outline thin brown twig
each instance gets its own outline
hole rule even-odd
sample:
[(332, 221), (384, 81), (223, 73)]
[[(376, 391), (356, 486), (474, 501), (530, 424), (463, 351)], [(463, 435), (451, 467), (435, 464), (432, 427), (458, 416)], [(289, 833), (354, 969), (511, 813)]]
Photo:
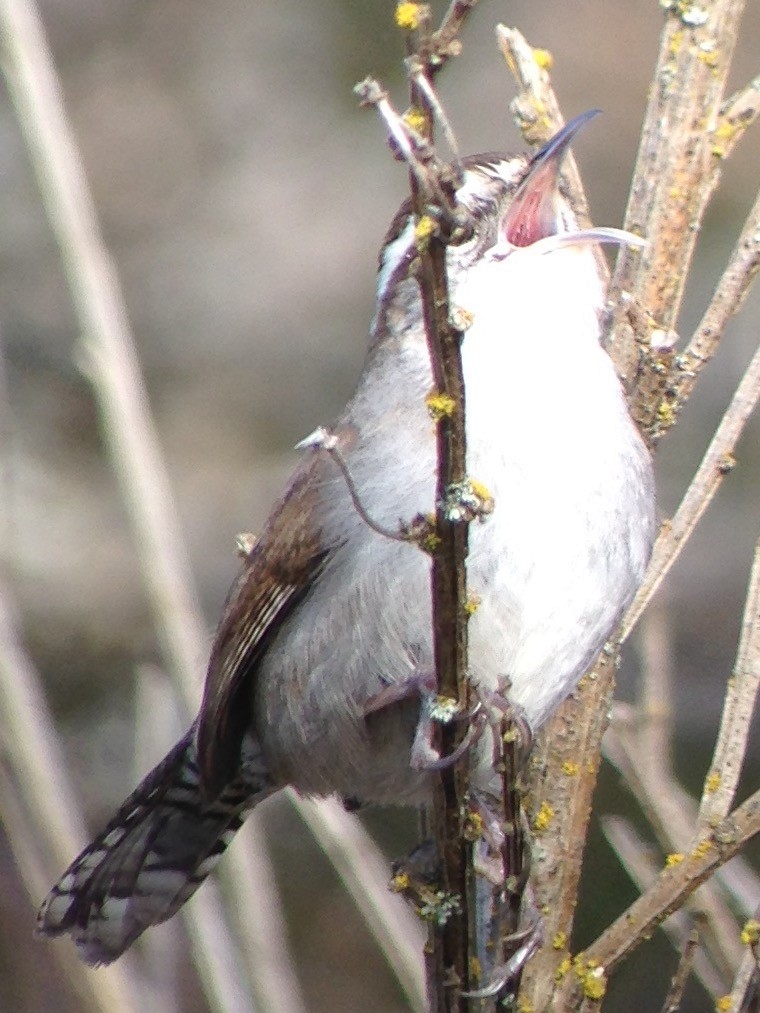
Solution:
[(670, 383), (665, 392), (666, 399), (663, 403), (669, 410), (660, 407), (660, 425), (662, 433), (674, 423), (680, 410), (691, 394), (702, 370), (714, 355), (729, 320), (738, 313), (760, 268), (760, 190), (713, 296), (692, 338), (674, 360)]
[(677, 968), (662, 1007), (662, 1013), (677, 1013), (681, 1008), (687, 982), (691, 974), (699, 941), (699, 932), (694, 928), (684, 943)]
[[(410, 190), (417, 227), (417, 280), (430, 358), (434, 391), (452, 407), (435, 419), (436, 451), (435, 530), (437, 548), (431, 552), (431, 582), (434, 663), (439, 696), (458, 701), (463, 710), (469, 706), (467, 651), (467, 587), (468, 519), (450, 509), (453, 492), (464, 488), (467, 478), (464, 382), (461, 355), (462, 335), (453, 322), (448, 291), (447, 250), (452, 228), (458, 226), (456, 192), (462, 167), (457, 164), (454, 172), (438, 160), (432, 143), (434, 122), (441, 122), (458, 164), (457, 146), (431, 84), (445, 60), (461, 51), (458, 36), (474, 3), (454, 0), (437, 34), (432, 32), (428, 4), (410, 5), (410, 10), (397, 9), (397, 24), (406, 30), (407, 66), (411, 107), (419, 118), (414, 149), (405, 139), (399, 146), (409, 165)], [(472, 846), (464, 839), (462, 823), (469, 791), (468, 763), (446, 767), (435, 781), (430, 819), (441, 871), (442, 896), (448, 900), (447, 916), (431, 924), (427, 949), (428, 998), (432, 1011), (466, 1010), (467, 1002), (463, 994), (477, 988), (477, 942), (473, 935), (477, 902)], [(382, 89), (370, 78), (359, 87), (364, 101), (376, 105), (387, 121), (393, 112)], [(455, 753), (464, 733), (463, 726), (452, 723), (438, 728), (438, 744), (442, 755)], [(394, 138), (410, 130), (395, 114), (389, 126)]]
[(728, 813), (734, 800), (749, 741), (749, 733), (760, 687), (760, 540), (755, 548), (736, 661), (732, 676), (728, 681), (721, 724), (710, 767), (705, 783), (698, 817), (697, 834), (722, 821)]
[[(432, 555), (431, 578), (434, 660), (439, 695), (456, 700), (465, 711), (469, 707), (466, 562), (468, 553), (468, 523), (452, 519), (446, 505), (452, 489), (462, 487), (467, 477), (464, 380), (461, 353), (462, 335), (453, 325), (450, 309), (447, 263), (447, 237), (435, 232), (426, 240), (418, 242), (419, 267), (418, 280), (424, 325), (429, 349), (434, 391), (447, 399), (452, 410), (436, 419), (436, 461), (435, 526), (439, 549)], [(478, 987), (471, 957), (478, 951), (471, 935), (471, 904), (476, 902), (471, 852), (462, 836), (462, 818), (470, 785), (467, 762), (444, 770), (433, 786), (432, 826), (442, 873), (442, 888), (446, 897), (459, 897), (459, 906), (441, 926), (431, 926), (429, 937), (428, 980), (430, 1008), (437, 1013), (465, 1012), (469, 1002), (460, 994)], [(410, 80), (410, 105), (422, 111), (427, 127), (427, 139), (432, 141), (434, 110), (413, 75)], [(430, 36), (423, 25), (414, 40), (410, 40), (410, 55), (419, 58), (421, 74), (430, 76)], [(465, 731), (453, 722), (439, 729), (439, 743), (442, 756), (455, 751)], [(410, 187), (417, 223), (429, 218), (431, 209), (414, 173), (410, 173)], [(439, 186), (448, 195), (448, 206), (456, 206), (455, 183), (439, 176)]]
[[(453, 321), (448, 292), (447, 245), (460, 226), (456, 194), (462, 176), (456, 144), (431, 82), (446, 60), (462, 49), (458, 36), (475, 2), (453, 0), (438, 32), (431, 31), (429, 6), (418, 5), (419, 16), (407, 35), (407, 65), (411, 108), (420, 115), (422, 140), (430, 146), (424, 166), (434, 179), (434, 186), (422, 186), (419, 172), (410, 164), (410, 191), (418, 230), (425, 224), (437, 223), (435, 228), (419, 238), (417, 279), (430, 357), (434, 391), (446, 399), (452, 410), (435, 418), (436, 463), (435, 531), (438, 547), (432, 554), (431, 579), (434, 654), (438, 693), (445, 698), (457, 700), (461, 709), (469, 708), (467, 649), (467, 588), (468, 520), (448, 507), (456, 490), (464, 489), (467, 478), (464, 382), (461, 355), (462, 334)], [(478, 897), (471, 845), (464, 839), (462, 822), (469, 794), (468, 763), (444, 769), (434, 783), (430, 820), (440, 864), (443, 896), (454, 902), (444, 924), (431, 925), (427, 950), (428, 991), (431, 1011), (464, 1011), (469, 1005), (463, 994), (478, 987), (476, 932)], [(441, 122), (455, 159), (454, 171), (440, 163), (432, 146), (434, 122)], [(438, 729), (438, 744), (442, 755), (455, 753), (465, 729), (452, 722)]]
[[(463, 486), (466, 476), (466, 455), (464, 421), (464, 393), (459, 336), (450, 320), (445, 238), (433, 231), (418, 240), (419, 268), (417, 274), (425, 329), (429, 346), (434, 389), (449, 399), (453, 411), (439, 419), (436, 426), (437, 451), (435, 528), (437, 551), (432, 555), (431, 578), (434, 653), (438, 693), (467, 707), (466, 567), (467, 525), (453, 522), (444, 509), (453, 485)], [(434, 784), (431, 823), (440, 863), (442, 895), (457, 901), (450, 915), (439, 924), (431, 921), (426, 950), (427, 991), (431, 1010), (442, 1013), (464, 1008), (461, 990), (471, 991), (469, 925), (467, 914), (468, 871), (461, 831), (461, 818), (466, 790), (466, 764), (444, 770)], [(385, 90), (374, 78), (367, 78), (354, 88), (362, 104), (375, 106), (394, 138), (405, 137), (400, 149), (409, 164), (410, 189), (417, 223), (441, 219), (456, 203), (452, 178), (444, 179), (430, 142), (434, 112), (415, 79), (428, 70), (421, 54), (429, 51), (426, 29), (428, 10), (425, 23), (417, 22), (408, 37), (407, 65), (414, 61), (410, 82), (411, 105), (422, 113), (428, 134), (421, 139), (434, 156), (423, 165), (410, 141), (408, 128), (390, 104)], [(439, 729), (441, 755), (455, 750), (464, 731), (453, 723)], [(448, 188), (448, 193), (436, 203), (435, 197)]]
[(622, 643), (627, 639), (654, 594), (678, 557), (695, 527), (714, 497), (718, 489), (735, 464), (733, 452), (748, 420), (760, 399), (760, 348), (758, 348), (747, 368), (700, 464), (672, 520), (665, 522), (660, 529), (645, 578), (623, 621), (620, 637)]

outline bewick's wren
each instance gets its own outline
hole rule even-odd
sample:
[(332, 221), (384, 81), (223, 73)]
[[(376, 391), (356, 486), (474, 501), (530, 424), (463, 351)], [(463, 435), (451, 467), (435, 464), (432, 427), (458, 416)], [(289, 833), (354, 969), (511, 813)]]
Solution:
[[(416, 802), (426, 796), (433, 773), (410, 758), (420, 711), (419, 680), (433, 671), (429, 558), (418, 547), (382, 536), (365, 523), (352, 502), (344, 475), (325, 451), (309, 450), (247, 557), (228, 599), (213, 647), (202, 709), (195, 725), (127, 801), (100, 837), (73, 863), (40, 908), (39, 930), (46, 934), (71, 933), (85, 961), (104, 964), (118, 957), (146, 927), (170, 917), (203, 881), (252, 806), (287, 783), (311, 795), (338, 794), (368, 802)], [(496, 501), (492, 515), (471, 526), (467, 581), (481, 602), (469, 625), (469, 662), (472, 681), (488, 689), (509, 680), (511, 700), (535, 729), (575, 686), (613, 629), (642, 579), (654, 534), (654, 494), (650, 458), (629, 416), (612, 362), (600, 346), (598, 316), (605, 296), (591, 245), (595, 240), (634, 241), (614, 230), (581, 231), (558, 183), (561, 159), (580, 122), (575, 120), (533, 158), (484, 155), (467, 160), (458, 197), (475, 223), (471, 239), (447, 250), (451, 303), (472, 317), (462, 345), (467, 407), (468, 472), (488, 488)], [(413, 216), (406, 204), (394, 220), (381, 255), (371, 346), (355, 395), (331, 431), (366, 512), (388, 529), (434, 508), (435, 430), (425, 404), (432, 380), (417, 280)], [(379, 706), (390, 685), (394, 702)]]

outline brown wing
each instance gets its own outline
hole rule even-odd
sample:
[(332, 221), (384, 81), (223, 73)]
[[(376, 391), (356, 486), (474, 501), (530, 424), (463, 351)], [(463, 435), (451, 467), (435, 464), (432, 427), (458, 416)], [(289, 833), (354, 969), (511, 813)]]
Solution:
[(260, 537), (249, 553), (241, 573), (230, 591), (212, 648), (198, 728), (198, 759), (202, 787), (208, 798), (215, 798), (234, 777), (239, 767), (242, 738), (250, 723), (254, 679), (259, 662), (285, 618), (308, 592), (329, 555), (314, 517), (315, 494), (325, 462), (322, 456), (316, 453), (302, 461), (284, 496), (274, 509)]

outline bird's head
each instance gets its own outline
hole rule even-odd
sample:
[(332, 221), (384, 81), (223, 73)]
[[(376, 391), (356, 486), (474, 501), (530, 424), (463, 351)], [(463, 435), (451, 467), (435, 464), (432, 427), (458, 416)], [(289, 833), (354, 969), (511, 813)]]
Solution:
[[(562, 163), (575, 136), (599, 111), (594, 109), (571, 120), (529, 159), (526, 155), (483, 154), (463, 159), (463, 180), (457, 192), (457, 200), (468, 211), (471, 227), (466, 240), (449, 246), (447, 259), (451, 298), (476, 315), (489, 286), (498, 299), (500, 286), (519, 287), (533, 279), (538, 287), (565, 267), (550, 255), (565, 251), (583, 249), (597, 243), (642, 246), (645, 240), (621, 229), (600, 227), (581, 229), (562, 181)], [(394, 219), (381, 252), (377, 309), (374, 330), (418, 312), (418, 295), (414, 275), (419, 259), (411, 205), (407, 200)], [(583, 257), (586, 275), (599, 290), (601, 283), (592, 257)]]

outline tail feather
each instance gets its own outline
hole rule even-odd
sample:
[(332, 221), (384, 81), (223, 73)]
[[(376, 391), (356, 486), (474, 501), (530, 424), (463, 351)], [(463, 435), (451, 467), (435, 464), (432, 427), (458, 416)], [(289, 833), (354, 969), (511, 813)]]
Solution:
[[(246, 763), (247, 779), (234, 782), (214, 801), (203, 799), (196, 760), (195, 737), (192, 728), (126, 801), (98, 838), (75, 860), (44, 900), (38, 915), (37, 932), (51, 936), (70, 932), (83, 960), (92, 965), (110, 963), (123, 953), (147, 927), (169, 919), (191, 896), (217, 863), (253, 805), (273, 790), (260, 763)], [(257, 778), (253, 782), (248, 778), (257, 767)]]

